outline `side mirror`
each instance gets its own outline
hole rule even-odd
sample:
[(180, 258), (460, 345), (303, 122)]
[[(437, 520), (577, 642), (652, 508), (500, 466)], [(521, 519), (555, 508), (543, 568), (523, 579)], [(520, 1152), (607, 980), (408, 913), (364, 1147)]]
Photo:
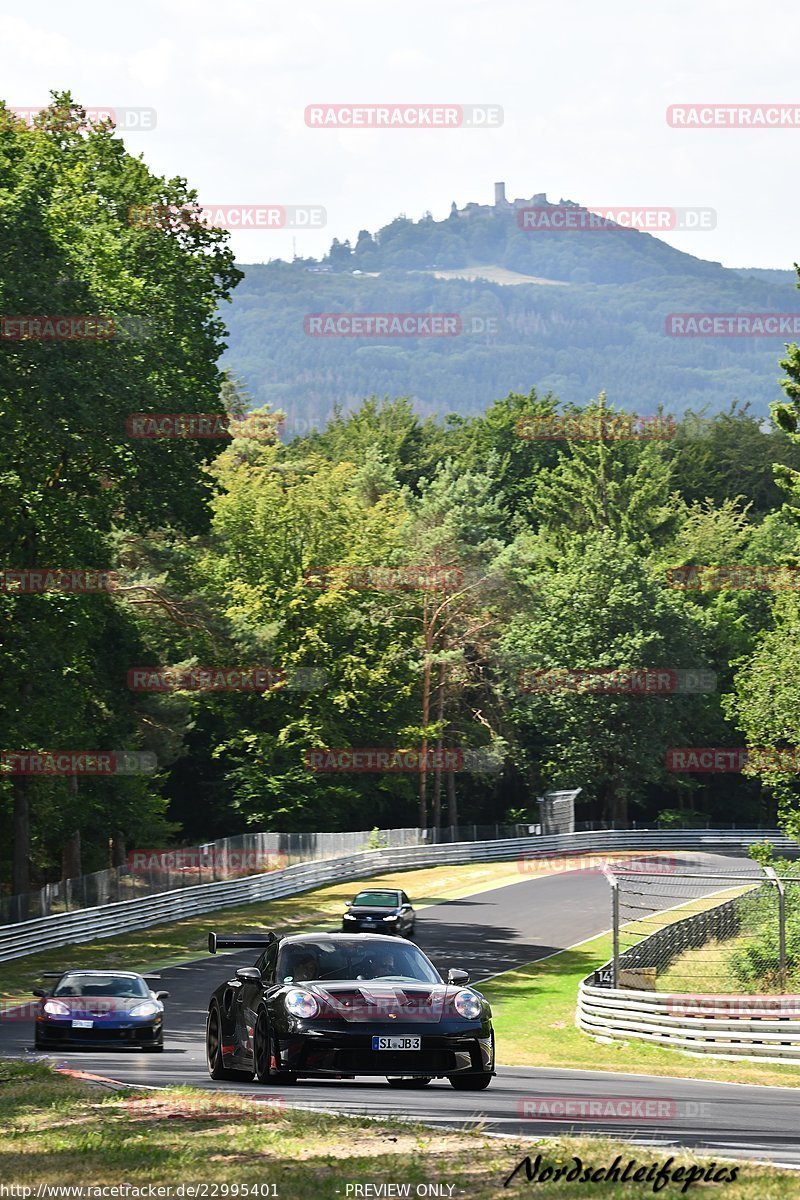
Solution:
[(162, 1001), (168, 999), (171, 994), (167, 991), (157, 991), (156, 994), (156, 1000)]
[(38, 997), (44, 997), (48, 994), (45, 988), (38, 987), (33, 989), (32, 990), (32, 995)]
[(259, 969), (254, 967), (243, 967), (236, 970), (236, 978), (243, 982), (260, 982), (262, 977)]
[(447, 981), (449, 984), (462, 985), (469, 983), (469, 972), (462, 969), (451, 968), (448, 972)]

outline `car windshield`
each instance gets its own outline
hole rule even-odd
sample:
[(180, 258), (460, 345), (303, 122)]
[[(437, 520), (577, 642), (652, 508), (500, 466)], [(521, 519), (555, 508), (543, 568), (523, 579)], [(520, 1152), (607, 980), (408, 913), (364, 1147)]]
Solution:
[(107, 975), (72, 973), (62, 977), (55, 988), (54, 996), (102, 996), (147, 998), (150, 994), (146, 984), (140, 977), (123, 975)]
[(285, 983), (311, 981), (346, 980), (350, 981), (387, 979), (441, 984), (441, 978), (424, 954), (413, 944), (389, 943), (366, 937), (364, 942), (331, 939), (324, 942), (307, 941), (286, 944), (281, 949), (277, 967), (277, 979)]
[(357, 894), (353, 902), (353, 906), (388, 907), (397, 907), (399, 904), (399, 898), (398, 893), (394, 892), (380, 891), (365, 891)]

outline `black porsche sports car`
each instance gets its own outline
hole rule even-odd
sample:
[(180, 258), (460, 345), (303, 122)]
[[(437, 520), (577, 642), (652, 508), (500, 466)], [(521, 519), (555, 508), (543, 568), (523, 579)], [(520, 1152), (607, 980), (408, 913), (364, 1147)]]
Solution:
[(70, 970), (44, 974), (55, 981), (49, 988), (35, 988), (32, 993), (40, 998), (35, 1017), (35, 1048), (97, 1046), (133, 1046), (155, 1052), (163, 1051), (164, 1015), (163, 1001), (170, 994), (165, 991), (152, 992), (144, 976), (129, 972), (98, 970)]
[(346, 908), (342, 921), (342, 931), (350, 933), (371, 932), (409, 936), (413, 935), (415, 924), (414, 910), (406, 894), (402, 890), (373, 888), (359, 892)]
[(486, 1089), (495, 1071), (494, 1037), (490, 1005), (480, 993), (468, 987), (468, 972), (450, 969), (446, 983), (424, 953), (412, 943), (381, 935), (308, 933), (284, 937), (219, 937), (209, 934), (209, 951), (232, 947), (255, 947), (261, 951), (254, 966), (240, 968), (216, 989), (210, 1000), (206, 1028), (207, 1064), (212, 1079), (251, 1079), (270, 1084), (289, 1084), (305, 1077), (352, 1078), (359, 1076), (385, 1076), (392, 1086), (420, 1087), (434, 1078), (447, 1078), (455, 1089), (472, 1090)]

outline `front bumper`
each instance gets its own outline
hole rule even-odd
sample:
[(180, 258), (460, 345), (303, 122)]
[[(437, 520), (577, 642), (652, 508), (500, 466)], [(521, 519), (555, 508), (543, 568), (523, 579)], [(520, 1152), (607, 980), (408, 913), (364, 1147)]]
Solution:
[(378, 933), (386, 935), (397, 933), (400, 925), (400, 921), (385, 922), (382, 920), (371, 922), (364, 919), (342, 921), (342, 932), (347, 933)]
[[(483, 1027), (460, 1033), (424, 1033), (419, 1027), (369, 1026), (365, 1029), (363, 1025), (357, 1031), (341, 1030), (311, 1030), (277, 1039), (282, 1069), (304, 1076), (418, 1076), (443, 1077), (456, 1074), (493, 1072), (491, 1032)], [(421, 1044), (420, 1050), (381, 1051), (372, 1049), (373, 1035), (405, 1035), (420, 1035)]]
[(39, 1020), (36, 1024), (36, 1040), (39, 1045), (56, 1047), (68, 1045), (78, 1047), (119, 1046), (144, 1046), (157, 1044), (163, 1040), (163, 1023), (156, 1024), (148, 1023), (113, 1026), (98, 1023), (91, 1029), (73, 1028), (69, 1022), (47, 1022)]

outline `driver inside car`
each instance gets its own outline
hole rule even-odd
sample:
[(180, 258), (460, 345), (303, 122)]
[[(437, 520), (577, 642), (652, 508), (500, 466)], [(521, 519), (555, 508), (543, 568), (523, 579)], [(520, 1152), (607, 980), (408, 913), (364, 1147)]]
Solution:
[(397, 958), (396, 950), (392, 947), (382, 948), (370, 956), (369, 962), (370, 970), (370, 976), (374, 979), (402, 974)]
[(318, 977), (318, 967), (315, 958), (311, 955), (306, 953), (299, 956), (292, 964), (292, 978), (294, 982), (300, 982), (316, 980)]

